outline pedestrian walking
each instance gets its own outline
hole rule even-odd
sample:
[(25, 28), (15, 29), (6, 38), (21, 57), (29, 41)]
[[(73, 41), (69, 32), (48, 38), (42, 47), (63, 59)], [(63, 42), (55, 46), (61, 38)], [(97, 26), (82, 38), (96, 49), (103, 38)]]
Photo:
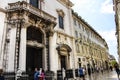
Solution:
[(119, 65), (116, 63), (114, 66), (115, 70), (117, 74), (119, 80), (120, 69), (119, 71)]
[(91, 68), (89, 66), (87, 69), (88, 71), (88, 75), (91, 76)]
[(81, 79), (85, 80), (84, 70), (81, 66), (79, 69), (79, 74), (80, 78), (83, 78)]
[(0, 69), (0, 80), (5, 80), (5, 79), (3, 75), (3, 69)]
[(110, 68), (111, 72), (113, 70), (111, 65)]
[(91, 71), (90, 64), (87, 65), (87, 70), (89, 78), (89, 80), (91, 80), (91, 74), (92, 72)]
[(42, 70), (40, 75), (40, 79), (38, 80), (45, 80), (45, 73), (43, 69)]
[(39, 72), (37, 68), (35, 68), (34, 76), (34, 80), (39, 80)]

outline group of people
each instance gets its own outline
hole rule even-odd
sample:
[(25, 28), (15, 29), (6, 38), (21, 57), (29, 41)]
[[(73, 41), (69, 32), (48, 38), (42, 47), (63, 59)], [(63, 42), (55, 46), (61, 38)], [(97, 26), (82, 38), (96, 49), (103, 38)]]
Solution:
[(43, 69), (41, 67), (39, 71), (36, 67), (35, 69), (34, 76), (34, 80), (45, 80), (45, 73)]
[(87, 68), (87, 69), (84, 67), (80, 67), (79, 70), (79, 76), (82, 80), (86, 80), (85, 79), (86, 72), (91, 80), (91, 75), (93, 72), (97, 72), (97, 74), (100, 70), (103, 75), (103, 68), (101, 67), (102, 68), (98, 68), (96, 65), (96, 69), (93, 70), (88, 63)]
[[(83, 80), (85, 80), (86, 71), (90, 79), (91, 77), (92, 72), (96, 72), (97, 72), (97, 73), (101, 71), (102, 75), (104, 71), (103, 67), (97, 67), (96, 65), (94, 71), (92, 69), (89, 64), (87, 67), (87, 69), (83, 67), (80, 67), (78, 71), (79, 73), (79, 77)], [(110, 66), (110, 70), (112, 71), (113, 69), (113, 67), (116, 72), (119, 79), (120, 75), (120, 71), (119, 64), (115, 63), (117, 64), (115, 64), (112, 66)]]
[(86, 73), (86, 68), (82, 67), (79, 68), (79, 74), (80, 78), (83, 78), (81, 79), (85, 80), (85, 76), (87, 72), (90, 78), (92, 71), (91, 73), (91, 69), (88, 65), (87, 71)]

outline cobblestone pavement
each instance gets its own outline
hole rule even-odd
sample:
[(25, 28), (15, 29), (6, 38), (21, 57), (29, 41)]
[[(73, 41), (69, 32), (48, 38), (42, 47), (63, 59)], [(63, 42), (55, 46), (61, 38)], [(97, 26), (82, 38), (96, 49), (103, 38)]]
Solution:
[[(115, 71), (110, 71), (112, 72), (104, 72), (103, 74), (101, 73), (95, 73), (91, 75), (93, 76), (89, 77), (88, 75), (86, 75), (86, 79), (84, 80), (120, 80), (120, 79), (117, 78), (117, 75)], [(81, 79), (76, 79), (79, 80), (83, 80)]]

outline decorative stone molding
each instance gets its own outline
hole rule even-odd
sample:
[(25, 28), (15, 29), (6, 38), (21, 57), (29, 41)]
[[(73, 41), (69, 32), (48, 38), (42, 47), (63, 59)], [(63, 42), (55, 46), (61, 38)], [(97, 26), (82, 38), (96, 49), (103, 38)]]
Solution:
[(45, 45), (41, 44), (36, 41), (33, 41), (27, 40), (27, 45), (36, 47), (41, 48), (45, 47)]
[(46, 25), (44, 28), (45, 32), (48, 33), (48, 36), (53, 36), (54, 32), (54, 24), (49, 24), (51, 25)]
[(116, 4), (120, 3), (120, 0), (115, 0)]
[(63, 10), (62, 9), (58, 9), (56, 10), (58, 14), (59, 15), (63, 17), (65, 16), (65, 14)]
[[(19, 20), (20, 20), (25, 23), (21, 25), (24, 27), (35, 26), (43, 29), (43, 31), (44, 29), (47, 34), (48, 32), (50, 36), (52, 36), (54, 32), (54, 28), (56, 24), (55, 19), (56, 21), (56, 18), (49, 14), (41, 10), (34, 7), (27, 3), (28, 2), (23, 1), (21, 2), (19, 1), (15, 3), (11, 3), (7, 4), (9, 5), (7, 9), (7, 17), (8, 23), (13, 24), (13, 25), (20, 22)], [(22, 21), (23, 20), (25, 21)]]
[(25, 23), (24, 19), (9, 19), (7, 22), (7, 24), (12, 25), (9, 27), (13, 28), (14, 27), (19, 27), (16, 25), (20, 24), (24, 24)]
[[(8, 4), (9, 6), (7, 7), (7, 13), (12, 13), (13, 16), (13, 13), (16, 13), (17, 16), (20, 13), (21, 14), (21, 13), (25, 13), (26, 12), (30, 14), (28, 16), (32, 15), (32, 14), (34, 14), (34, 16), (36, 16), (42, 19), (42, 20), (48, 21), (49, 20), (49, 22), (51, 22), (51, 23), (57, 23), (55, 22), (56, 18), (54, 17), (53, 16), (41, 10), (30, 5), (30, 4), (24, 1), (20, 2), (19, 0), (18, 2), (15, 3), (10, 3)], [(15, 14), (14, 14), (15, 15)], [(22, 17), (22, 16), (21, 17)]]
[(63, 56), (71, 55), (68, 53), (72, 51), (72, 49), (66, 44), (58, 44), (58, 47), (56, 49), (60, 52), (57, 54), (61, 55), (65, 55)]
[(0, 8), (0, 12), (6, 13), (6, 10), (2, 8)]
[(74, 4), (69, 0), (56, 0), (65, 6), (68, 7), (72, 7)]

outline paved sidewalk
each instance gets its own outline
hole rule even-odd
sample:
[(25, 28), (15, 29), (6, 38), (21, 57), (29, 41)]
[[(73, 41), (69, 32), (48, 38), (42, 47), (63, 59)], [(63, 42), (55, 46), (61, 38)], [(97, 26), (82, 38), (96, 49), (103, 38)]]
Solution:
[[(85, 80), (120, 80), (120, 79), (117, 78), (117, 75), (115, 71), (107, 72), (107, 71), (102, 74), (101, 72), (92, 74), (90, 78), (87, 74)], [(77, 78), (77, 80), (83, 80), (78, 78)]]

